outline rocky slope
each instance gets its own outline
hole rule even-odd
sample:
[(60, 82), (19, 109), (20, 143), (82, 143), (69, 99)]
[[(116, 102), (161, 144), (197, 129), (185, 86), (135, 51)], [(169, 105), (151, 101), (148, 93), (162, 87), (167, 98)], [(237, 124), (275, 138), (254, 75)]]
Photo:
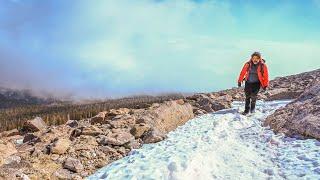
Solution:
[[(301, 73), (299, 74), (276, 78), (270, 81), (270, 85), (266, 91), (261, 90), (258, 95), (258, 99), (266, 100), (267, 101), (287, 99), (295, 99), (301, 95), (307, 87), (311, 86), (316, 78), (320, 77), (320, 69), (318, 69), (313, 71)], [(188, 102), (193, 105), (195, 114), (199, 115), (230, 107), (233, 100), (243, 101), (245, 98), (243, 87), (239, 88), (234, 88), (211, 93), (202, 93), (196, 94), (187, 98)]]
[(301, 135), (316, 138), (320, 140), (320, 76), (318, 76), (318, 79), (314, 80), (304, 92), (297, 99), (290, 103), (285, 107), (278, 110), (273, 114), (267, 118), (264, 124), (267, 126), (268, 125), (273, 129), (278, 132), (284, 133), (291, 136), (296, 135)]
[(123, 108), (102, 112), (93, 118), (77, 121), (70, 120), (66, 124), (57, 126), (47, 126), (41, 118), (37, 118), (27, 121), (21, 131), (14, 130), (3, 132), (0, 142), (0, 178), (9, 179), (21, 179), (25, 178), (36, 179), (81, 179), (91, 174), (105, 165), (125, 156), (130, 152), (132, 148), (138, 148), (144, 143), (154, 143), (162, 140), (166, 137), (166, 133), (185, 123), (188, 120), (193, 118), (192, 106), (181, 99), (176, 101), (167, 101), (161, 104), (155, 103), (150, 107), (145, 109), (131, 109)]

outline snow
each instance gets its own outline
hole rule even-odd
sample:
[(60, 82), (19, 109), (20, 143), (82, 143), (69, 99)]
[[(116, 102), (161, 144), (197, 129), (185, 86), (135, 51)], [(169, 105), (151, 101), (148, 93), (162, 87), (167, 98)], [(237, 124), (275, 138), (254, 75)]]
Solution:
[(175, 130), (169, 133), (167, 139), (158, 143), (152, 144), (145, 144), (139, 149), (132, 150), (129, 155), (106, 166), (99, 170), (87, 179), (159, 179), (182, 180), (195, 179), (199, 180), (206, 179), (320, 179), (320, 142), (314, 139), (303, 139), (286, 137), (281, 134), (275, 134), (267, 127), (262, 127), (262, 121), (270, 114), (274, 111), (290, 102), (288, 99), (287, 101), (257, 102), (256, 113), (248, 116), (239, 115), (244, 106), (242, 102), (234, 102), (232, 108), (194, 118)]

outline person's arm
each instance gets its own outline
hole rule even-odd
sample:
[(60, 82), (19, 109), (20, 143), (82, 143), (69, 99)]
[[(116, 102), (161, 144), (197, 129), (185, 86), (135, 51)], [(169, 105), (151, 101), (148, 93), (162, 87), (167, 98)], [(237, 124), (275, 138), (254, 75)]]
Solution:
[(264, 79), (266, 87), (265, 87), (266, 89), (269, 85), (269, 77), (268, 68), (266, 64), (265, 65), (263, 69), (264, 77)]
[(242, 69), (239, 76), (238, 81), (238, 87), (240, 85), (241, 87), (241, 84), (247, 72), (248, 65), (246, 62)]

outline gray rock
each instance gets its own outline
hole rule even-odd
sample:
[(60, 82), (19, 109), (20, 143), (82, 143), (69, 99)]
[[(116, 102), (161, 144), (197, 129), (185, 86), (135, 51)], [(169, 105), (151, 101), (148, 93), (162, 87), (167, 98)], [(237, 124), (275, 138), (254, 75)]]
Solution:
[(144, 136), (142, 140), (143, 140), (144, 143), (155, 143), (163, 140), (163, 138), (164, 140), (166, 136), (157, 130), (155, 129), (148, 131)]
[(129, 142), (134, 140), (134, 136), (127, 132), (118, 132), (120, 133), (111, 134), (110, 136), (106, 136), (100, 143), (106, 145), (116, 145), (118, 146), (123, 145)]
[(66, 122), (66, 126), (67, 125), (70, 127), (74, 128), (78, 126), (79, 124), (77, 120), (69, 120)]
[(63, 167), (71, 171), (75, 172), (79, 172), (83, 170), (84, 168), (81, 162), (80, 161), (80, 160), (70, 157), (68, 157), (65, 161), (63, 165)]

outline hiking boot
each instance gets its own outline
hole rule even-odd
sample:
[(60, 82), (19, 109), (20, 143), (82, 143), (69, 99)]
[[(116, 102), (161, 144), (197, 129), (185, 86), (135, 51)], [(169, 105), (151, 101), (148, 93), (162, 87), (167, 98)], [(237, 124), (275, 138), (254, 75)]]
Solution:
[(253, 110), (250, 110), (250, 113), (255, 113), (255, 109), (251, 109)]
[(246, 115), (250, 112), (247, 111), (245, 111), (240, 114), (245, 115)]

